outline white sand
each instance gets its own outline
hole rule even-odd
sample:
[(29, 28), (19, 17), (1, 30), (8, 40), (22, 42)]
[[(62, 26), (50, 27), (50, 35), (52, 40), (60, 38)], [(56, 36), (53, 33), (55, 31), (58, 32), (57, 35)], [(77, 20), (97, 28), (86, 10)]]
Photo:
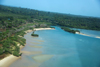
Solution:
[(25, 31), (25, 33), (29, 33), (33, 31), (34, 30), (29, 30)]
[(25, 31), (25, 33), (29, 33), (35, 30), (54, 30), (56, 28), (34, 28), (34, 30), (29, 30)]
[(96, 38), (100, 38), (99, 36), (96, 36)]
[[(76, 32), (76, 34), (85, 35), (83, 36), (88, 36), (92, 37), (92, 36), (82, 33)], [(93, 38), (99, 38), (100, 40), (100, 36), (96, 36)]]
[(53, 57), (53, 55), (36, 55), (38, 56), (33, 56), (33, 59), (37, 62), (41, 63), (46, 61)]
[[(20, 56), (21, 57), (12, 56), (14, 55), (10, 55), (4, 58), (5, 59), (0, 60), (0, 67), (9, 67), (12, 63), (22, 57)], [(26, 46), (20, 46), (20, 52), (22, 48)], [(19, 45), (21, 44), (16, 44)]]
[(22, 57), (18, 57), (11, 55), (4, 58), (5, 59), (0, 60), (0, 67), (9, 67), (10, 63), (11, 64), (18, 59)]
[(20, 37), (23, 37), (19, 35), (17, 35)]
[(54, 28), (34, 28), (34, 30), (54, 30)]
[(83, 33), (76, 32), (76, 34), (78, 34), (86, 36), (91, 36)]

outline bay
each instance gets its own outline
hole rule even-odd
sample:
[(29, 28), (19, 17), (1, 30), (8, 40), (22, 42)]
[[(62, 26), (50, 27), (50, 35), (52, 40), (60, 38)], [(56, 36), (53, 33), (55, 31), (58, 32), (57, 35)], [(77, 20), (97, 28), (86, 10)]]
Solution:
[[(30, 32), (23, 37), (26, 38), (26, 46), (21, 50), (25, 52), (22, 54), (22, 58), (16, 61), (11, 65), (9, 66), (12, 67), (100, 67), (100, 39), (94, 37), (85, 36), (77, 34), (70, 33), (63, 30), (59, 27), (55, 27), (55, 30), (46, 30), (36, 31), (35, 33), (39, 35), (39, 37), (32, 37)], [(92, 36), (92, 35), (99, 36), (100, 31), (86, 30), (82, 30), (82, 33), (90, 34)], [(37, 47), (41, 47), (42, 48), (37, 48)], [(36, 47), (33, 47), (34, 46)]]

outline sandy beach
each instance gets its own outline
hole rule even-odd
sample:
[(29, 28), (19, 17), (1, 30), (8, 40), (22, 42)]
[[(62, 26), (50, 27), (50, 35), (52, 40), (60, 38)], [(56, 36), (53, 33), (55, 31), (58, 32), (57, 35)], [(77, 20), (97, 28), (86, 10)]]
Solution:
[(26, 34), (31, 32), (35, 30), (28, 30), (24, 32), (26, 33)]
[(86, 36), (91, 36), (83, 33), (76, 32), (76, 34), (78, 34)]
[[(93, 36), (82, 33), (76, 32), (76, 34), (80, 34), (81, 35), (93, 37)], [(100, 40), (100, 36), (96, 36), (93, 38), (99, 38)]]
[(34, 30), (28, 30), (24, 32), (27, 33), (28, 33), (39, 30), (54, 30), (56, 28), (34, 28)]
[(22, 57), (18, 57), (11, 55), (8, 56), (4, 58), (5, 59), (0, 60), (0, 67), (9, 67), (10, 63), (11, 65), (12, 63)]
[(54, 28), (34, 28), (34, 30), (54, 30)]
[[(0, 67), (9, 67), (12, 63), (22, 57), (20, 56), (21, 57), (17, 57), (13, 55), (10, 55), (4, 58), (5, 59), (0, 60)], [(26, 46), (20, 46), (20, 52), (21, 50), (21, 49), (25, 47)], [(19, 45), (19, 44), (18, 43), (18, 45)]]
[[(13, 55), (10, 55), (4, 58), (5, 59), (0, 60), (0, 67), (9, 67), (12, 63), (22, 57), (20, 56), (21, 57), (17, 57)], [(21, 44), (20, 49), (20, 53), (21, 53), (21, 49), (25, 47), (26, 46), (22, 46)], [(19, 46), (20, 44), (16, 44)]]

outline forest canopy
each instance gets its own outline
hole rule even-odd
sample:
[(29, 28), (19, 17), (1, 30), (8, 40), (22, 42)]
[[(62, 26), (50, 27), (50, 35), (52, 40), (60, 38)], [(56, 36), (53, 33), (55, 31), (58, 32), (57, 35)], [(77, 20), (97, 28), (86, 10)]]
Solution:
[[(17, 14), (21, 16), (19, 17), (22, 19), (27, 19), (31, 21), (33, 20), (31, 19), (38, 19), (39, 21), (43, 21), (48, 22), (53, 24), (51, 25), (57, 25), (70, 27), (79, 28), (87, 29), (96, 30), (100, 30), (100, 18), (92, 17), (79, 16), (75, 15), (65, 14), (58, 13), (48, 12), (40, 11), (32, 9), (17, 7), (12, 7), (0, 5), (0, 13), (5, 13), (5, 12), (9, 14)], [(13, 19), (14, 18), (10, 19), (13, 20)], [(23, 16), (20, 15), (25, 15)]]

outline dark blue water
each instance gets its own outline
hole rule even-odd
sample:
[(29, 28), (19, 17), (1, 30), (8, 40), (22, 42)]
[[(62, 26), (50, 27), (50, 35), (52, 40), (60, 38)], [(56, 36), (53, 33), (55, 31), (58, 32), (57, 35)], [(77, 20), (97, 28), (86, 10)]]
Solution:
[[(82, 35), (74, 34), (67, 32), (63, 31), (61, 28), (57, 27), (54, 27), (57, 29), (53, 30), (48, 30), (38, 31), (34, 32), (40, 36), (38, 38), (34, 38), (30, 36), (32, 34), (30, 33), (26, 35), (25, 34), (26, 41), (27, 39), (27, 44), (25, 48), (24, 47), (23, 51), (42, 51), (42, 54), (49, 55), (53, 55), (53, 57), (46, 61), (42, 63), (37, 63), (39, 62), (33, 61), (35, 60), (31, 58), (34, 56), (39, 55), (41, 54), (31, 55), (27, 55), (23, 54), (22, 59), (17, 61), (10, 66), (11, 67), (15, 66), (22, 67), (22, 66), (25, 67), (25, 64), (27, 64), (26, 67), (35, 67), (34, 64), (38, 64), (38, 66), (36, 67), (100, 67), (100, 39), (91, 37), (84, 36)], [(34, 39), (39, 39), (45, 41), (40, 44), (37, 46), (42, 46), (42, 48), (35, 48), (27, 46), (30, 44), (31, 45), (36, 45), (31, 43), (32, 42), (34, 42)], [(26, 58), (27, 61), (29, 61), (29, 64), (28, 62), (24, 62)], [(94, 31), (91, 30), (91, 32), (94, 32)], [(96, 35), (96, 34), (92, 33), (95, 35)], [(88, 34), (88, 31), (87, 32)], [(95, 32), (96, 33), (96, 30)]]

